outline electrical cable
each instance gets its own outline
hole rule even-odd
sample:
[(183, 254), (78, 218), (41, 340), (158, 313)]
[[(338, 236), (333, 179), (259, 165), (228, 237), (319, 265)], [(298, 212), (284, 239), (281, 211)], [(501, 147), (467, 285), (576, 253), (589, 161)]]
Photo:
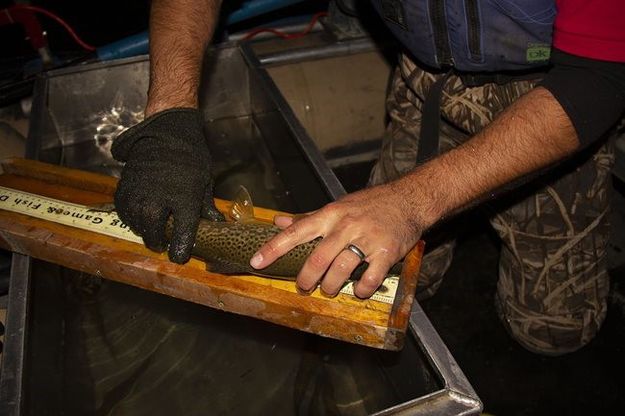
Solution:
[(66, 30), (74, 40), (77, 43), (86, 50), (91, 52), (96, 50), (95, 47), (83, 41), (75, 32), (72, 27), (61, 18), (52, 12), (51, 12), (46, 9), (36, 6), (26, 5), (22, 5), (18, 4), (11, 7), (11, 9), (17, 9), (26, 10), (42, 14), (54, 20), (66, 29)]
[(260, 33), (269, 32), (274, 34), (284, 39), (291, 39), (300, 38), (310, 33), (320, 18), (328, 15), (328, 13), (324, 11), (325, 12), (319, 12), (313, 15), (309, 24), (305, 30), (301, 32), (295, 33), (285, 33), (277, 29), (273, 28), (259, 28), (251, 31), (244, 36), (242, 40), (249, 40), (251, 39)]

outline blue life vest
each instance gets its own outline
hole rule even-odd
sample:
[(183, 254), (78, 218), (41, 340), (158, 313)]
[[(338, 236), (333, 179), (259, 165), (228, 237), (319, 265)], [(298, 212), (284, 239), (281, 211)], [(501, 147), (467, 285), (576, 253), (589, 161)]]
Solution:
[(447, 68), (452, 67), (460, 71), (483, 72), (525, 70), (542, 66), (548, 63), (551, 47), (552, 26), (556, 12), (555, 0), (371, 0), (391, 31), (412, 54), (419, 61), (434, 68)]

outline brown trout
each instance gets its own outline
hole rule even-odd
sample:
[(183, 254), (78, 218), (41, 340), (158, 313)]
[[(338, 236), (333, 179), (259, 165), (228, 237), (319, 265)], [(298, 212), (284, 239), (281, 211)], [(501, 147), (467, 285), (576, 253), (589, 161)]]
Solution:
[[(253, 204), (247, 190), (242, 186), (232, 204), (228, 215), (235, 221), (217, 222), (201, 219), (197, 232), (195, 244), (192, 250), (192, 255), (207, 262), (207, 269), (213, 272), (225, 274), (251, 274), (282, 279), (295, 280), (304, 263), (321, 239), (321, 237), (306, 243), (300, 244), (264, 269), (255, 269), (249, 265), (250, 259), (258, 250), (263, 245), (282, 230), (277, 226), (259, 221), (254, 218)], [(368, 264), (364, 261), (353, 272), (350, 279), (355, 280), (361, 277)], [(171, 221), (166, 231), (169, 237), (171, 229)], [(394, 267), (392, 272), (397, 273), (398, 269)]]
[[(232, 221), (217, 222), (204, 219), (200, 220), (194, 246), (192, 250), (192, 255), (207, 262), (207, 269), (213, 272), (224, 274), (252, 274), (287, 279), (295, 279), (304, 262), (318, 243), (320, 238), (298, 246), (261, 271), (249, 266), (249, 261), (262, 245), (282, 230), (278, 227), (255, 219), (253, 206), (249, 192), (241, 186), (227, 214)], [(170, 219), (166, 229), (167, 238), (171, 236), (172, 224)]]
[(287, 279), (295, 279), (304, 262), (318, 243), (320, 238), (296, 247), (264, 269), (254, 269), (249, 264), (249, 260), (263, 244), (282, 230), (274, 225), (260, 223), (234, 222), (214, 222), (202, 219), (199, 226), (192, 255), (205, 260), (210, 271), (225, 274), (252, 274)]

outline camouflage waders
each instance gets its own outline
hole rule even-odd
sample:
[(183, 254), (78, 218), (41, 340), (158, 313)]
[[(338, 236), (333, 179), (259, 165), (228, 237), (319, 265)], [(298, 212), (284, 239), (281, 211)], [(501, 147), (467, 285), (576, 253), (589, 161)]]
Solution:
[[(608, 142), (590, 155), (580, 156), (574, 166), (568, 163), (532, 182), (534, 191), (521, 199), (498, 201), (485, 207), (492, 225), (502, 240), (496, 303), (499, 315), (508, 332), (527, 349), (543, 354), (556, 355), (576, 350), (590, 341), (598, 331), (606, 314), (606, 300), (609, 284), (606, 268), (606, 252), (609, 236), (609, 203), (610, 173), (614, 160), (613, 150)], [(387, 109), (390, 119), (379, 160), (371, 173), (370, 184), (379, 184), (396, 178), (415, 166), (423, 103), (430, 87), (439, 76), (425, 72), (403, 55), (393, 78), (387, 101)], [(440, 153), (458, 145), (483, 128), (499, 113), (534, 86), (535, 81), (516, 81), (501, 85), (492, 83), (466, 89), (459, 77), (451, 75), (445, 84), (441, 101)], [(417, 295), (422, 298), (434, 294), (452, 260), (454, 241), (448, 240), (437, 246), (425, 256)]]

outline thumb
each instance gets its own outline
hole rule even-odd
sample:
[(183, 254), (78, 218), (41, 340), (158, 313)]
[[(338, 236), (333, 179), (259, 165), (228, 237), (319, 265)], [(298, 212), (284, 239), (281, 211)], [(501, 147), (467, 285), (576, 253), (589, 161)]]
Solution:
[(213, 187), (212, 182), (206, 187), (202, 203), (201, 215), (202, 217), (211, 221), (225, 221), (225, 217), (216, 207), (214, 202), (213, 193)]

